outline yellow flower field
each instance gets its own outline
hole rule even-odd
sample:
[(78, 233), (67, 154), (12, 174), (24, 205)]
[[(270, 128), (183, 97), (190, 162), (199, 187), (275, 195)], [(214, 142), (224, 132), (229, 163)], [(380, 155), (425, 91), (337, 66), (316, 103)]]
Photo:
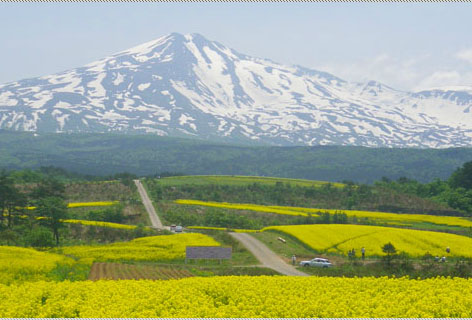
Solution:
[(359, 278), (262, 276), (258, 277), (240, 276), (236, 277), (188, 278), (177, 280), (142, 280), (62, 282), (38, 282), (7, 286), (0, 285), (0, 317), (23, 318), (35, 317), (92, 318), (143, 318), (160, 317), (199, 318), (208, 317), (215, 318), (228, 317), (249, 318), (260, 317), (283, 318), (324, 318), (331, 317), (348, 318), (375, 317), (379, 318), (396, 317), (422, 318), (427, 317), (472, 317), (472, 280), (460, 278), (437, 278), (422, 280), (413, 280), (406, 278)]
[(96, 202), (84, 202), (68, 203), (68, 208), (85, 207), (90, 207), (107, 206), (111, 206), (119, 203), (119, 201), (100, 201)]
[[(252, 211), (272, 213), (289, 215), (302, 216), (307, 216), (307, 214), (303, 212), (299, 211), (291, 210), (290, 207), (274, 207), (261, 205), (251, 204), (243, 204), (220, 202), (210, 202), (195, 200), (179, 199), (174, 202), (178, 204), (188, 205), (192, 205), (212, 207), (231, 209)], [(317, 214), (313, 214), (313, 216), (317, 216)]]
[[(119, 201), (99, 201), (97, 202), (82, 202), (68, 203), (67, 206), (68, 208), (87, 207), (92, 207), (107, 206), (111, 206), (119, 203)], [(30, 206), (25, 208), (28, 210), (34, 210), (37, 208), (33, 206)]]
[(177, 259), (185, 259), (185, 246), (218, 246), (220, 244), (212, 238), (202, 234), (190, 233), (186, 234), (165, 235), (139, 238), (126, 242), (121, 242), (104, 245), (62, 247), (58, 252), (80, 258), (92, 258), (96, 261), (165, 261)]
[[(126, 229), (130, 230), (135, 229), (138, 227), (132, 225), (128, 225), (116, 223), (99, 221), (86, 220), (72, 219), (60, 219), (61, 222), (65, 223), (74, 224), (78, 224), (92, 226), (104, 227), (108, 228), (121, 229)], [(23, 219), (24, 219), (28, 218), (27, 214), (18, 216)], [(35, 217), (36, 220), (42, 220), (46, 219), (46, 217)], [(145, 227), (145, 229), (150, 229), (149, 227)]]
[(284, 209), (308, 213), (313, 213), (317, 214), (325, 212), (330, 214), (339, 213), (343, 213), (350, 217), (355, 216), (359, 218), (367, 218), (378, 221), (403, 222), (426, 222), (441, 225), (468, 227), (472, 227), (472, 220), (466, 219), (466, 218), (447, 216), (440, 216), (421, 214), (402, 214), (370, 211), (354, 210), (346, 210), (324, 209), (297, 207), (269, 206), (267, 208)]
[(269, 206), (250, 204), (244, 204), (220, 202), (210, 202), (195, 200), (179, 199), (174, 202), (178, 204), (203, 206), (223, 208), (229, 209), (244, 210), (282, 214), (306, 216), (310, 215), (317, 216), (321, 213), (327, 213), (331, 214), (340, 213), (344, 213), (349, 217), (368, 218), (375, 221), (389, 223), (394, 223), (397, 225), (404, 225), (409, 222), (424, 222), (442, 225), (468, 227), (472, 227), (472, 220), (460, 217), (444, 216), (438, 216), (422, 214), (402, 214), (381, 212), (354, 210), (348, 210), (326, 209), (298, 207), (282, 206)]
[(72, 259), (56, 254), (37, 251), (33, 249), (9, 246), (0, 246), (0, 283), (7, 284), (16, 281), (20, 281), (45, 279), (45, 274), (55, 268), (59, 264), (69, 264), (74, 262)]
[(365, 246), (366, 252), (366, 256), (380, 256), (385, 255), (380, 248), (388, 242), (392, 243), (398, 251), (402, 251), (412, 256), (422, 256), (429, 251), (430, 254), (444, 256), (446, 247), (450, 247), (451, 251), (450, 256), (457, 256), (472, 257), (472, 238), (447, 233), (385, 227), (356, 225), (332, 225), (309, 225), (287, 226), (275, 226), (262, 229), (263, 231), (268, 230), (278, 230), (293, 236), (317, 251), (324, 252), (330, 252), (346, 254), (350, 250), (354, 248), (360, 255), (360, 249)]
[(61, 222), (73, 224), (78, 224), (92, 226), (104, 227), (118, 229), (125, 229), (132, 230), (136, 228), (136, 226), (116, 223), (107, 222), (99, 221), (82, 220), (72, 219), (64, 219), (66, 220), (61, 220)]

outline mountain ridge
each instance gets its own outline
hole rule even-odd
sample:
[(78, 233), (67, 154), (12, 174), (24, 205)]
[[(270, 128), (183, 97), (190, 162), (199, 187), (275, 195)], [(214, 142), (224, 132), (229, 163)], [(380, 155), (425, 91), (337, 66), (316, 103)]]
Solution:
[(377, 147), (403, 147), (438, 148), (472, 146), (472, 89), (459, 91), (438, 89), (409, 92), (398, 90), (373, 80), (365, 83), (348, 82), (327, 72), (314, 70), (297, 65), (287, 66), (266, 59), (247, 56), (198, 34), (184, 35), (174, 33), (119, 52), (81, 67), (46, 76), (32, 78), (0, 85), (0, 128), (40, 132), (97, 132), (150, 133), (165, 136), (190, 136), (229, 142), (277, 145), (351, 145)]

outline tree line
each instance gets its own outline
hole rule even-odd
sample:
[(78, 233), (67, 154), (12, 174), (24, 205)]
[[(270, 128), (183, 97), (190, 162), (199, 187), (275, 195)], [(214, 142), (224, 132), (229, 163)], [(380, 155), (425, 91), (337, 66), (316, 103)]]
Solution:
[[(63, 224), (60, 220), (67, 219), (68, 214), (65, 200), (65, 184), (54, 178), (49, 176), (42, 179), (33, 187), (29, 191), (22, 190), (15, 182), (14, 178), (4, 170), (0, 172), (0, 226), (1, 240), (8, 243), (15, 239), (15, 235), (19, 233), (25, 235), (25, 240), (34, 244), (41, 242), (47, 245), (52, 245), (53, 240), (57, 246), (60, 241), (60, 230)], [(28, 209), (28, 207), (37, 207), (34, 210)]]
[(429, 183), (421, 183), (415, 180), (401, 177), (395, 181), (385, 178), (375, 183), (376, 186), (384, 187), (388, 189), (407, 194), (415, 195), (422, 198), (429, 199), (433, 201), (450, 207), (460, 212), (466, 216), (472, 216), (472, 160), (465, 163), (454, 171), (447, 180), (443, 180), (437, 179)]

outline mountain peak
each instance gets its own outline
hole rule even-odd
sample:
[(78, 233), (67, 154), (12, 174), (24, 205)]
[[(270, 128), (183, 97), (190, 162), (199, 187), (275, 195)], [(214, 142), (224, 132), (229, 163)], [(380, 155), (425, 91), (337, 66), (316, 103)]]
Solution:
[(351, 145), (393, 147), (435, 147), (470, 146), (472, 139), (472, 95), (454, 91), (415, 94), (396, 90), (373, 80), (363, 84), (348, 82), (328, 73), (297, 66), (287, 66), (269, 60), (246, 56), (196, 33), (185, 34), (171, 33), (74, 70), (0, 86), (0, 128), (40, 132), (97, 132), (148, 133), (173, 136), (191, 136), (229, 142), (286, 145)]

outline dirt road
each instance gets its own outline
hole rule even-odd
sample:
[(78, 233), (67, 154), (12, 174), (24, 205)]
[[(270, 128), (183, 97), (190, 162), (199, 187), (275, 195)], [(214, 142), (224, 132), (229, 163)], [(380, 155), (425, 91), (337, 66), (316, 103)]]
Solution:
[(263, 265), (285, 275), (296, 276), (307, 276), (309, 275), (296, 269), (292, 266), (286, 263), (266, 246), (261, 242), (248, 234), (242, 233), (237, 233), (231, 232), (230, 235), (242, 243)]
[(147, 193), (142, 184), (139, 180), (134, 180), (135, 184), (137, 187), (143, 203), (148, 213), (153, 227), (155, 228), (162, 229), (164, 228), (154, 208), (150, 199), (147, 194)]

